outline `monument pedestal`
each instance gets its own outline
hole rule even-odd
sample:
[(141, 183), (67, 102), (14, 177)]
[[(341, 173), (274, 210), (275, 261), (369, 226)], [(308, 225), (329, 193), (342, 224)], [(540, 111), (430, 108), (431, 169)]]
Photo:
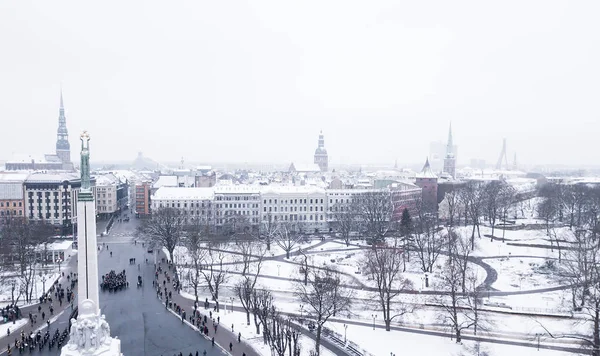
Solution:
[(81, 309), (77, 319), (71, 319), (71, 324), (69, 340), (67, 344), (61, 349), (61, 356), (80, 356), (84, 355), (95, 356), (122, 356), (121, 349), (121, 341), (110, 336), (110, 328), (103, 315), (100, 315), (96, 305), (93, 301), (88, 299), (81, 302)]

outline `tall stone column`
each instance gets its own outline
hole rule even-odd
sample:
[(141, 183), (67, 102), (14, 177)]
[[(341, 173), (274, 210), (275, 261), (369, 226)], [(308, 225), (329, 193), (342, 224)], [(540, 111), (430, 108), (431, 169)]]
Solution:
[(90, 184), (89, 153), (89, 135), (84, 131), (81, 136), (82, 145), (81, 154), (81, 189), (77, 200), (78, 218), (78, 233), (77, 237), (78, 247), (78, 319), (71, 319), (71, 325), (69, 341), (61, 350), (61, 356), (97, 355), (110, 356), (121, 356), (120, 340), (111, 337), (109, 325), (99, 310), (99, 288), (97, 252), (96, 223), (95, 218), (96, 214), (93, 194)]

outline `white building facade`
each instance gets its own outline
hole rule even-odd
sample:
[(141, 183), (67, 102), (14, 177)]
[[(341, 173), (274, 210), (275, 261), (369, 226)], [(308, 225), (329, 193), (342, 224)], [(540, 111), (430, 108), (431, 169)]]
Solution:
[(261, 221), (266, 222), (270, 219), (276, 222), (290, 223), (299, 232), (307, 233), (327, 231), (327, 221), (326, 217), (327, 209), (327, 202), (325, 189), (312, 186), (264, 186), (261, 192)]
[(173, 208), (180, 209), (186, 217), (186, 221), (189, 223), (194, 219), (200, 219), (214, 226), (214, 192), (212, 188), (197, 188), (193, 187), (189, 188), (181, 187), (160, 187), (152, 197), (151, 205), (153, 212), (160, 208), (164, 208), (168, 207)]
[(204, 189), (214, 189), (215, 209), (215, 223), (218, 230), (230, 229), (230, 232), (237, 232), (240, 230), (248, 230), (257, 231), (260, 221), (260, 190), (258, 186), (250, 185), (222, 185), (211, 188), (201, 188)]

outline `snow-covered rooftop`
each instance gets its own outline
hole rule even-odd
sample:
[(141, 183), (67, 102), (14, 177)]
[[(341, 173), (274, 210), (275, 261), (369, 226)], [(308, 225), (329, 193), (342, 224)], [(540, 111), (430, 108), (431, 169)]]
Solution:
[(56, 172), (34, 172), (29, 175), (25, 181), (27, 183), (43, 182), (56, 183), (60, 183), (64, 181), (67, 181), (80, 179), (80, 175), (78, 173)]
[(233, 194), (237, 193), (244, 194), (255, 194), (260, 193), (261, 187), (257, 185), (229, 184), (219, 184), (213, 187), (215, 194)]
[(0, 182), (0, 200), (6, 199), (7, 200), (12, 200), (23, 199), (23, 182)]
[(212, 200), (214, 196), (214, 192), (213, 188), (206, 188), (202, 187), (198, 188), (194, 187), (160, 187), (155, 193), (152, 197), (152, 201), (161, 200)]
[(314, 173), (321, 172), (320, 168), (317, 164), (311, 163), (292, 163), (290, 167), (290, 171)]
[(42, 163), (46, 162), (44, 155), (19, 154), (13, 154), (13, 155), (10, 160), (9, 160), (5, 163), (30, 163), (33, 161), (37, 163)]
[(0, 183), (22, 183), (26, 180), (29, 175), (29, 173), (15, 173), (4, 172), (0, 173)]
[(268, 185), (260, 187), (261, 194), (325, 194), (325, 189), (318, 187), (310, 185), (299, 186), (285, 185)]
[(117, 185), (119, 184), (119, 180), (115, 175), (111, 174), (100, 174), (102, 175), (97, 175), (95, 176), (96, 180), (96, 186), (106, 186)]
[(430, 166), (429, 162), (428, 158), (421, 172), (417, 174), (416, 173), (416, 178), (422, 178), (431, 179), (438, 178), (433, 172)]
[(153, 188), (170, 187), (177, 187), (178, 185), (178, 177), (176, 176), (166, 176), (164, 175), (159, 177), (157, 181), (153, 184)]

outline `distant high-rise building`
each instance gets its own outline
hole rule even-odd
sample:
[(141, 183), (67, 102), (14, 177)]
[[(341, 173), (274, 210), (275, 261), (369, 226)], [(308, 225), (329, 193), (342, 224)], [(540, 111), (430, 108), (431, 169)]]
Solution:
[(318, 146), (319, 147), (315, 150), (314, 159), (314, 163), (318, 165), (321, 171), (324, 172), (328, 171), (328, 155), (327, 151), (324, 146), (324, 136), (322, 132), (322, 130), (319, 135)]
[(446, 154), (444, 160), (444, 165), (443, 172), (449, 174), (453, 178), (455, 178), (456, 166), (456, 159), (454, 153), (454, 147), (452, 135), (452, 127), (450, 123), (447, 145), (446, 146)]

